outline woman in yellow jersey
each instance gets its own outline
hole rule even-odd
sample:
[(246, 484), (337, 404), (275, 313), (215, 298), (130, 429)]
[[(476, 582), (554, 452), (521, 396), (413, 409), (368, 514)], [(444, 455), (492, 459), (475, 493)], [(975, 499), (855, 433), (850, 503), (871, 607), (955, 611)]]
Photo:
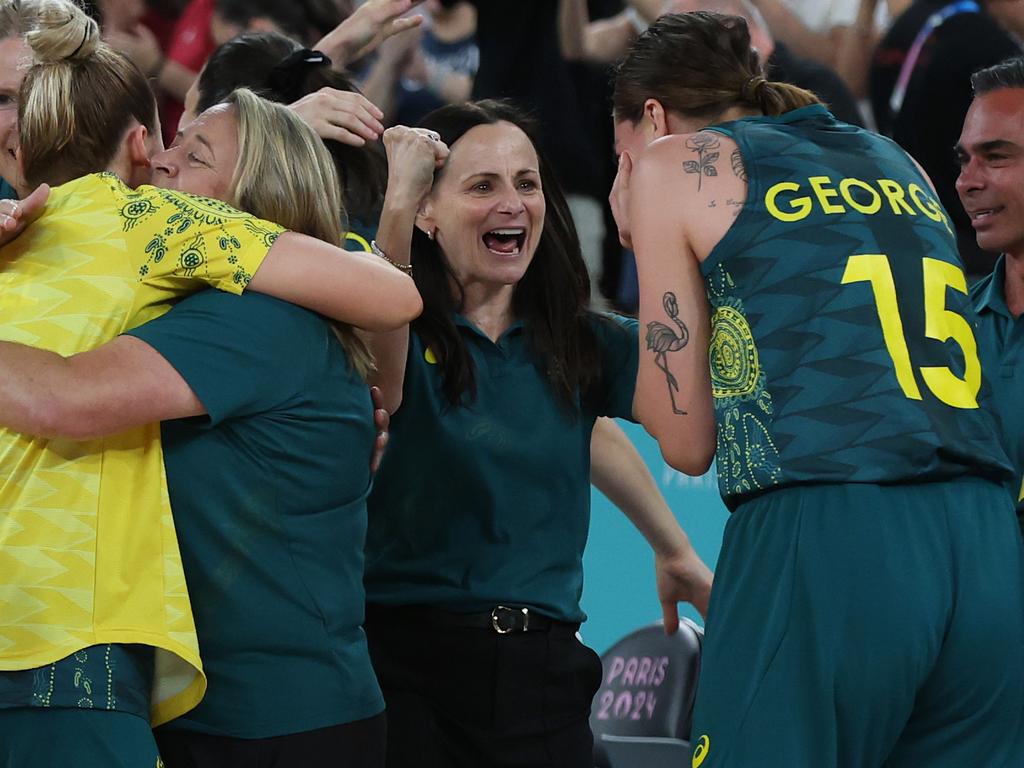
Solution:
[[(388, 328), (405, 322), (419, 310), (419, 299), (408, 277), (379, 260), (353, 255), (238, 212), (221, 202), (145, 187), (135, 190), (123, 183), (146, 180), (149, 151), (160, 148), (154, 99), (140, 71), (100, 43), (95, 25), (66, 3), (51, 0), (40, 4), (39, 28), (28, 36), (37, 60), (23, 84), (19, 106), (23, 164), (27, 181), (58, 183), (40, 220), (0, 253), (1, 337), (66, 354), (89, 348), (162, 312), (174, 298), (208, 284), (238, 293), (248, 284), (367, 328)], [(194, 706), (203, 691), (194, 630), (164, 484), (158, 430), (154, 427), (130, 431), (112, 438), (81, 442), (35, 439), (10, 431), (0, 431), (0, 524), (0, 671), (45, 669), (64, 658), (83, 702), (105, 692), (107, 707), (117, 709), (116, 686), (120, 674), (147, 679), (146, 662), (109, 658), (103, 648), (111, 642), (156, 648), (152, 716), (158, 724)], [(37, 676), (31, 703), (54, 707), (56, 690)], [(276, 182), (286, 196), (291, 178), (271, 179), (251, 168), (257, 181)], [(88, 663), (100, 665), (95, 676), (79, 672)], [(189, 163), (210, 162), (196, 155)], [(90, 746), (81, 742), (82, 760)], [(102, 765), (119, 764), (104, 756)]]

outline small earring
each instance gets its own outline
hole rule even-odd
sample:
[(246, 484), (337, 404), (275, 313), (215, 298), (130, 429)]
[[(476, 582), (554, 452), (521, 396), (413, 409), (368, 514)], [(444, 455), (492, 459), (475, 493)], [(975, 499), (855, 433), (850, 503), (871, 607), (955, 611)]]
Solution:
[(428, 230), (427, 233), (428, 238), (432, 241), (434, 240), (435, 236), (435, 230)]

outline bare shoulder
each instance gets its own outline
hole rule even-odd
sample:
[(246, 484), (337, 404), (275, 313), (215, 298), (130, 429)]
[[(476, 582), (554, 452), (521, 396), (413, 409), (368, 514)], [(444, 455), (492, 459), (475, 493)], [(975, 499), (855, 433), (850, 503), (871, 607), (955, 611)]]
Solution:
[(659, 204), (677, 215), (698, 258), (703, 259), (726, 232), (743, 207), (747, 192), (746, 171), (738, 145), (732, 138), (714, 131), (701, 131), (696, 133), (671, 135), (652, 142), (636, 161), (636, 187), (648, 189)]

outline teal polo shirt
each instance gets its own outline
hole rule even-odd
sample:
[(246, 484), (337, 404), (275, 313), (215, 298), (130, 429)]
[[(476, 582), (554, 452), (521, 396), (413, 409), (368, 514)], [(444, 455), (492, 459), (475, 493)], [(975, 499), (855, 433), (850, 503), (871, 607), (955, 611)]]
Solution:
[(1013, 496), (1017, 503), (1018, 516), (1024, 515), (1024, 319), (1013, 317), (1007, 305), (1005, 295), (1005, 256), (1000, 256), (992, 273), (975, 284), (971, 290), (971, 299), (977, 315), (975, 333), (983, 369), (992, 387), (991, 405), (1001, 429), (1003, 444), (1015, 469)]
[(182, 301), (166, 315), (130, 332), (156, 349), (184, 378), (208, 410), (208, 417), (165, 422), (162, 439), (170, 497), (209, 689), (198, 707), (164, 727), (242, 738), (267, 738), (346, 723), (379, 714), (384, 707), (361, 626), (365, 610), (362, 580), (370, 454), (375, 435), (368, 387), (349, 366), (347, 357), (327, 323), (317, 315), (260, 294), (233, 295), (207, 290)]
[(567, 413), (541, 373), (521, 324), (516, 324), (494, 342), (462, 316), (455, 319), (476, 370), (477, 396), (473, 403), (453, 408), (442, 391), (440, 370), (417, 333), (411, 333), (402, 404), (391, 420), (389, 445), (370, 496), (366, 584), (368, 602), (391, 605), (432, 605), (459, 612), (489, 611), (497, 604), (526, 605), (550, 617), (571, 622), (581, 622), (582, 558), (590, 521), (590, 436), (597, 416), (631, 418), (638, 357), (637, 322), (616, 316), (592, 316), (601, 351), (602, 380), (589, 400), (579, 399), (574, 414)]

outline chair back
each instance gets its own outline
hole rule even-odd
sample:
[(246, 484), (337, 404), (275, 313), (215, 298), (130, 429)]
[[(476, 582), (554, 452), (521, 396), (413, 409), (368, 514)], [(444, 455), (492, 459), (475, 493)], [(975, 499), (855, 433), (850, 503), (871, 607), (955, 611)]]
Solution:
[(607, 740), (618, 744), (636, 742), (636, 751), (649, 749), (643, 742), (652, 741), (651, 749), (663, 746), (665, 741), (682, 742), (688, 752), (693, 708), (699, 674), (700, 653), (703, 641), (703, 629), (688, 619), (682, 619), (677, 633), (667, 636), (660, 622), (638, 629), (622, 639), (602, 655), (603, 677), (601, 686), (594, 699), (590, 721), (594, 733), (595, 763), (599, 768), (615, 768), (623, 762), (609, 759)]

